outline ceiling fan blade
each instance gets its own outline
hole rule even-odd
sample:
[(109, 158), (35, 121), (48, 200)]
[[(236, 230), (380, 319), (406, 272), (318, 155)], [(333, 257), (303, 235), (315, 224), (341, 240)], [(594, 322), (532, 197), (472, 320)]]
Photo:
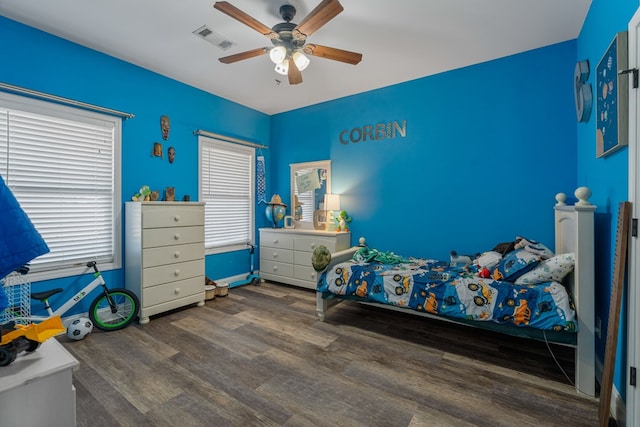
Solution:
[(262, 34), (271, 38), (276, 38), (279, 36), (275, 33), (271, 29), (246, 13), (225, 1), (219, 1), (214, 4), (214, 8), (246, 25)]
[(343, 11), (343, 7), (338, 0), (324, 0), (313, 10), (292, 30), (306, 37), (312, 34), (336, 16)]
[(354, 65), (358, 64), (362, 58), (362, 54), (354, 52), (313, 44), (308, 44), (304, 46), (304, 53), (315, 56), (338, 61), (348, 63)]
[(268, 48), (264, 48), (259, 48), (220, 58), (219, 57), (219, 61), (223, 63), (228, 64), (247, 59), (266, 54)]
[(290, 86), (291, 85), (302, 83), (302, 75), (292, 59), (289, 59), (288, 72), (288, 77)]

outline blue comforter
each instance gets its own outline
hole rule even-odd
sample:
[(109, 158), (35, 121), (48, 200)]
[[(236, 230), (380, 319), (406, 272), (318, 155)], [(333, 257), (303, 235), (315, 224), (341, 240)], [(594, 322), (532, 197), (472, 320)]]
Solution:
[[(0, 279), (39, 256), (49, 252), (49, 248), (28, 217), (0, 175)], [(6, 308), (6, 297), (0, 287), (0, 311)]]
[(406, 308), (454, 318), (479, 321), (488, 321), (520, 327), (528, 327), (544, 330), (577, 332), (577, 322), (573, 305), (565, 288), (559, 283), (553, 281), (535, 285), (517, 285), (507, 282), (478, 277), (472, 269), (454, 266), (450, 266), (448, 262), (414, 259), (409, 262), (402, 262), (393, 264), (376, 262), (347, 262), (338, 264), (324, 273), (319, 281), (317, 290), (324, 293), (338, 295)]

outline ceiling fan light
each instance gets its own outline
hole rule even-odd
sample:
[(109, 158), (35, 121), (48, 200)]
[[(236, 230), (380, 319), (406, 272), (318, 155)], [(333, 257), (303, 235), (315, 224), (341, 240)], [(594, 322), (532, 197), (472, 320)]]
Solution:
[(284, 61), (277, 64), (276, 63), (275, 70), (276, 72), (283, 75), (288, 75), (289, 63), (288, 61)]
[(300, 52), (295, 52), (292, 57), (293, 60), (295, 64), (299, 71), (302, 71), (306, 69), (310, 62), (310, 60), (305, 55)]
[(277, 46), (273, 48), (272, 48), (269, 53), (270, 59), (276, 64), (278, 64), (284, 61), (287, 52), (285, 47), (283, 46)]

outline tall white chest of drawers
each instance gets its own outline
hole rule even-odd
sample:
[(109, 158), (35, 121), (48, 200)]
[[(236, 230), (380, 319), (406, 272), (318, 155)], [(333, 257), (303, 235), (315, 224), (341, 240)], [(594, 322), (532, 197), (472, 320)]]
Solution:
[(285, 229), (263, 228), (260, 231), (260, 276), (264, 279), (311, 289), (316, 289), (318, 275), (312, 266), (311, 260), (313, 251), (318, 245), (323, 245), (333, 252), (348, 249), (350, 246), (351, 236), (350, 232), (331, 232), (302, 229)]
[(126, 202), (125, 207), (125, 273), (126, 287), (138, 296), (141, 307), (139, 316), (141, 325), (148, 323), (150, 316), (194, 303), (203, 307), (205, 298), (204, 259), (204, 203), (194, 202)]

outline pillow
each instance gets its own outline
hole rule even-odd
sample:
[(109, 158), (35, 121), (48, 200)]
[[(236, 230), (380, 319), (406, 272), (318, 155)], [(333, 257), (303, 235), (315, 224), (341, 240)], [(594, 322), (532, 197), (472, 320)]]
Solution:
[(514, 282), (519, 277), (533, 268), (538, 264), (540, 259), (537, 255), (527, 251), (524, 249), (517, 249), (506, 254), (494, 270), (492, 276), (496, 280), (501, 280), (510, 282)]
[(502, 258), (502, 254), (496, 251), (489, 251), (483, 253), (474, 260), (473, 264), (477, 265), (481, 268), (486, 268), (491, 270), (498, 265)]
[(517, 238), (517, 242), (514, 247), (514, 249), (523, 249), (534, 254), (539, 256), (542, 259), (546, 259), (550, 258), (554, 255), (552, 251), (543, 244), (535, 241), (518, 236)]
[(561, 282), (567, 274), (573, 270), (575, 262), (575, 253), (565, 253), (556, 255), (548, 259), (543, 261), (538, 265), (518, 278), (515, 283), (527, 285), (536, 284), (552, 281)]

